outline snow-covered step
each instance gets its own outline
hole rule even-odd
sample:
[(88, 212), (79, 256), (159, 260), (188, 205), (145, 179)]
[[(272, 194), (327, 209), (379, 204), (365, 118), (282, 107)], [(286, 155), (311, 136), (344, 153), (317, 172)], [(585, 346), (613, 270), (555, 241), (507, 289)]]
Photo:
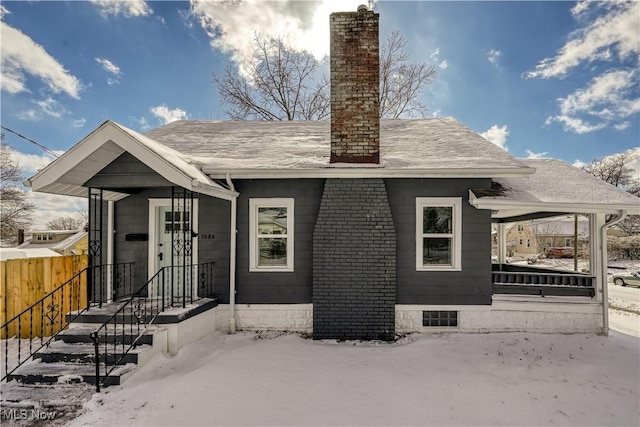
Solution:
[[(144, 334), (138, 339), (137, 344), (153, 344), (153, 336), (164, 329), (156, 327), (151, 327), (144, 333), (144, 327), (137, 328), (134, 324), (134, 327), (125, 326), (124, 328), (120, 326), (110, 326), (100, 332), (100, 341), (110, 343), (120, 343), (131, 344), (138, 336), (142, 332)], [(96, 329), (96, 325), (86, 324), (80, 324), (71, 327), (61, 332), (55, 339), (61, 341), (68, 343), (93, 343), (91, 335)]]
[[(96, 373), (94, 364), (71, 363), (44, 363), (39, 358), (25, 364), (8, 376), (7, 381), (15, 380), (24, 384), (71, 384), (84, 382), (90, 384), (95, 384), (95, 375)], [(103, 383), (105, 386), (112, 385), (118, 385), (132, 374), (136, 367), (134, 363), (116, 366)], [(100, 371), (103, 378), (105, 374), (105, 365), (101, 364)]]
[[(93, 343), (87, 343), (83, 342), (70, 344), (61, 340), (52, 342), (48, 347), (45, 346), (34, 355), (34, 359), (39, 359), (45, 363), (65, 362), (78, 363), (95, 363), (95, 348)], [(138, 363), (140, 354), (150, 350), (153, 346), (146, 344), (139, 345), (129, 350), (129, 352), (123, 356), (123, 352), (127, 350), (128, 346), (123, 347), (117, 344), (115, 346), (107, 344), (108, 348), (107, 358), (107, 362), (111, 364), (119, 360), (119, 364), (134, 363)], [(104, 352), (104, 345), (99, 349)], [(103, 354), (100, 359), (104, 361)]]

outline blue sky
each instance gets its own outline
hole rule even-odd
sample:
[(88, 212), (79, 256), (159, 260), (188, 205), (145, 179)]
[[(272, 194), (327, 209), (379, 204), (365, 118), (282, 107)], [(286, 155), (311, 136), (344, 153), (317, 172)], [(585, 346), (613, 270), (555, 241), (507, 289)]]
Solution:
[[(319, 57), (328, 53), (328, 16), (331, 11), (353, 11), (361, 1), (241, 1), (231, 4), (218, 1), (94, 1), (2, 1), (1, 44), (1, 124), (57, 151), (66, 151), (108, 118), (141, 132), (176, 119), (225, 120), (211, 76), (229, 65), (238, 66), (248, 55), (252, 33), (275, 35), (283, 32), (293, 47), (312, 51)], [(437, 65), (438, 78), (422, 95), (433, 116), (452, 116), (518, 157), (539, 156), (558, 158), (578, 165), (604, 156), (634, 149), (640, 151), (640, 2), (444, 2), (376, 1), (374, 10), (380, 14), (381, 42), (395, 29), (406, 38), (411, 59)], [(5, 131), (6, 141), (16, 149), (16, 157), (29, 175), (51, 160), (41, 149)], [(65, 202), (41, 195), (38, 203), (49, 218), (56, 209), (78, 209), (83, 201)]]

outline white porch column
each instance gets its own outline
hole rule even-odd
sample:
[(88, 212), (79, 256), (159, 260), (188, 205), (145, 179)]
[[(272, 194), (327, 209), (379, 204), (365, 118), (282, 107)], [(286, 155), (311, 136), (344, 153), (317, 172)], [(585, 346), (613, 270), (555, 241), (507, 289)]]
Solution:
[[(106, 248), (107, 253), (106, 262), (108, 266), (114, 265), (114, 252), (113, 248), (114, 232), (114, 209), (115, 205), (114, 201), (107, 201), (107, 225)], [(112, 270), (109, 266), (106, 273), (107, 289), (107, 302), (111, 302), (113, 299), (113, 295)]]
[(498, 253), (498, 263), (501, 265), (506, 263), (507, 253), (506, 240), (507, 232), (505, 223), (499, 223), (497, 231), (498, 231), (497, 237)]
[(602, 306), (602, 333), (607, 336), (609, 331), (608, 320), (608, 298), (607, 270), (606, 266), (607, 256), (607, 248), (606, 237), (603, 236), (606, 232), (605, 226), (606, 222), (606, 214), (590, 214), (590, 232), (593, 232), (590, 244), (590, 250), (594, 251), (593, 259), (590, 262), (590, 268), (593, 267), (591, 274), (596, 277), (596, 299)]

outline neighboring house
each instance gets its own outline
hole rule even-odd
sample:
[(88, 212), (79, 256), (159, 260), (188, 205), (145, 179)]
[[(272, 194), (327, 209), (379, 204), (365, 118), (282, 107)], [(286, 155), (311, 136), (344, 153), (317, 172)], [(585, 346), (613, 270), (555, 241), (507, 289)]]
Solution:
[(4, 261), (13, 259), (36, 258), (45, 258), (58, 257), (62, 255), (50, 249), (46, 248), (36, 248), (18, 249), (20, 248), (0, 248), (0, 261)]
[(81, 230), (44, 230), (40, 231), (32, 231), (26, 234), (24, 243), (18, 245), (16, 249), (49, 249), (61, 255), (82, 255), (88, 253), (88, 232)]
[(522, 256), (531, 255), (539, 253), (536, 240), (536, 236), (532, 229), (529, 225), (522, 223), (516, 223), (511, 225), (507, 232), (507, 255), (511, 257), (514, 256)]
[[(575, 227), (574, 216), (570, 217), (562, 217), (541, 219), (511, 224), (507, 232), (507, 236), (508, 256), (524, 256), (536, 254), (547, 254), (549, 248), (574, 248)], [(578, 243), (580, 252), (588, 251), (589, 222), (587, 217), (579, 216), (578, 221)]]
[[(108, 120), (28, 181), (34, 191), (89, 198), (89, 245), (92, 265), (135, 261), (135, 281), (140, 287), (163, 267), (215, 262), (216, 322), (209, 329), (274, 329), (312, 332), (314, 338), (361, 339), (393, 339), (396, 332), (455, 330), (471, 332), (520, 330), (606, 333), (606, 279), (603, 266), (602, 233), (614, 220), (639, 207), (635, 198), (559, 160), (517, 159), (452, 118), (379, 120), (378, 14), (365, 11), (331, 14), (331, 121), (277, 122), (177, 121), (142, 134)], [(542, 290), (549, 296), (541, 298), (539, 277), (560, 277), (529, 270), (506, 275), (506, 224), (562, 214), (585, 213), (590, 218), (592, 272), (570, 279), (583, 287), (550, 286)], [(490, 263), (492, 223), (497, 224), (498, 266)], [(197, 292), (197, 284), (176, 278), (172, 293), (186, 283)], [(123, 296), (113, 287), (108, 296), (115, 299)], [(150, 289), (151, 297), (166, 289)]]

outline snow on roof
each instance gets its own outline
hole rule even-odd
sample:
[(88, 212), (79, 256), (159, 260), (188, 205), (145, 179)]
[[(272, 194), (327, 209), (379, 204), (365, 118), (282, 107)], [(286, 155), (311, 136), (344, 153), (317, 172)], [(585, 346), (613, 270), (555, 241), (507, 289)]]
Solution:
[(612, 209), (625, 209), (630, 210), (629, 214), (640, 214), (640, 199), (597, 178), (585, 171), (570, 165), (563, 161), (554, 159), (520, 159), (529, 166), (535, 168), (535, 173), (525, 177), (518, 177), (498, 178), (494, 180), (497, 185), (489, 193), (473, 192), (477, 198), (473, 203), (485, 208), (498, 208), (502, 202), (524, 205), (554, 205), (561, 207), (574, 208), (576, 212), (582, 212), (581, 208), (596, 206)]
[[(176, 121), (145, 133), (145, 135), (194, 159), (202, 168), (205, 173), (224, 173), (230, 171), (255, 169), (282, 170), (297, 170), (329, 168), (330, 146), (330, 123), (326, 121), (299, 121), (277, 122), (249, 121), (238, 122), (222, 121)], [(528, 166), (451, 117), (407, 120), (381, 120), (380, 141), (381, 165), (366, 165), (370, 167), (416, 170), (477, 169), (486, 170), (515, 170), (520, 173), (529, 173)], [(333, 168), (349, 168), (353, 165), (341, 164)]]
[(0, 248), (0, 261), (4, 261), (12, 259), (34, 258), (51, 257), (57, 257), (62, 255), (50, 249), (46, 248), (39, 247), (37, 248)]
[(225, 189), (218, 184), (210, 180), (201, 170), (193, 164), (193, 160), (182, 154), (184, 152), (179, 146), (175, 149), (154, 140), (147, 136), (141, 134), (119, 124), (114, 122), (115, 125), (152, 151), (166, 160), (188, 177), (205, 185), (214, 187), (224, 191)]

